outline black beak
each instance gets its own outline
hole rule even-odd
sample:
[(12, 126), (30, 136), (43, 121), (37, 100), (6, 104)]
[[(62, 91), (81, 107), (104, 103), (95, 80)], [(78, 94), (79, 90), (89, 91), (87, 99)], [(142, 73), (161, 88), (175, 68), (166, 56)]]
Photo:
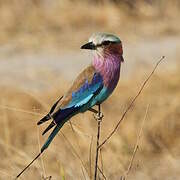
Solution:
[(94, 44), (92, 43), (94, 42), (88, 42), (88, 43), (83, 45), (82, 47), (81, 45), (81, 49), (86, 49), (95, 50), (96, 48)]

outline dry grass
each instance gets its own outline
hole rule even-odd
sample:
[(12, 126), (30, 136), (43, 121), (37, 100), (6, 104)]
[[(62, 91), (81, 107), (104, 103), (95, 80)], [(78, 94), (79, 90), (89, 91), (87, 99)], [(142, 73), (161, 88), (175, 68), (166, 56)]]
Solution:
[[(139, 151), (137, 152), (133, 167), (128, 179), (155, 179), (160, 177), (163, 179), (171, 178), (176, 179), (180, 178), (179, 169), (180, 165), (179, 160), (179, 133), (180, 125), (179, 121), (180, 97), (180, 78), (178, 68), (177, 71), (167, 75), (163, 74), (154, 76), (149, 85), (141, 96), (129, 115), (123, 123), (118, 131), (112, 138), (108, 144), (102, 148), (104, 173), (108, 179), (118, 179), (126, 170), (131, 156), (133, 152), (133, 148), (136, 141), (137, 133), (146, 110), (147, 104), (150, 104), (149, 111), (141, 142)], [(0, 174), (0, 178), (11, 179), (35, 156), (39, 149), (38, 140), (43, 127), (39, 129), (36, 126), (37, 120), (45, 114), (53, 101), (68, 87), (65, 83), (64, 88), (58, 89), (54, 92), (46, 92), (33, 95), (22, 91), (14, 87), (9, 88), (1, 87), (1, 104), (0, 109), (2, 117), (0, 123), (0, 149), (1, 153)], [(76, 116), (72, 121), (75, 133), (72, 130), (68, 122), (62, 129), (63, 135), (60, 133), (43, 156), (44, 172), (40, 159), (22, 176), (22, 179), (39, 179), (48, 175), (52, 175), (52, 179), (58, 179), (64, 177), (71, 180), (74, 176), (78, 179), (82, 179), (89, 176), (89, 148), (93, 135), (92, 154), (92, 158), (94, 161), (95, 148), (96, 144), (95, 140), (96, 134), (96, 123), (90, 112)], [(105, 117), (102, 126), (102, 140), (111, 131), (124, 109), (136, 93), (139, 88), (143, 78), (139, 76), (136, 81), (132, 80), (120, 83), (113, 96), (102, 106)], [(41, 145), (45, 139), (40, 136)]]
[[(66, 48), (72, 49), (80, 46), (92, 32), (101, 31), (107, 31), (123, 35), (123, 39), (130, 40), (140, 37), (141, 39), (148, 38), (158, 38), (162, 36), (167, 37), (171, 35), (179, 35), (180, 29), (179, 16), (180, 18), (179, 1), (177, 0), (169, 1), (165, 0), (155, 1), (144, 0), (129, 1), (122, 0), (117, 3), (106, 0), (99, 0), (97, 4), (91, 1), (65, 0), (44, 1), (36, 0), (8, 0), (4, 1), (0, 1), (0, 44), (2, 48), (7, 49), (8, 54), (12, 55), (11, 47), (14, 53), (19, 53), (19, 50), (32, 50), (37, 51), (45, 49), (46, 52), (53, 49), (64, 52)], [(140, 146), (133, 163), (132, 168), (128, 176), (128, 180), (135, 179), (165, 179), (180, 179), (180, 155), (179, 151), (180, 147), (180, 123), (179, 119), (180, 115), (180, 68), (175, 69), (177, 70), (167, 73), (156, 73), (142, 95), (140, 96), (116, 134), (112, 138), (101, 150), (100, 162), (100, 169), (103, 165), (103, 172), (107, 179), (118, 179), (124, 174), (128, 167), (130, 159), (132, 155), (138, 132), (148, 104), (150, 105), (146, 122), (141, 139)], [(69, 84), (61, 77), (57, 80), (57, 74), (48, 74), (47, 77), (53, 77), (46, 81), (55, 81), (48, 83), (53, 85), (56, 89), (50, 91), (33, 94), (13, 86), (5, 87), (0, 84), (0, 111), (1, 115), (0, 126), (0, 179), (11, 179), (16, 176), (19, 172), (39, 151), (40, 146), (48, 136), (42, 138), (41, 133), (46, 125), (38, 128), (36, 123), (43, 115), (47, 113), (50, 107), (57, 98), (68, 88)], [(96, 123), (91, 113), (89, 112), (77, 116), (72, 119), (73, 129), (69, 123), (67, 123), (48, 149), (40, 159), (23, 175), (21, 179), (44, 179), (51, 175), (53, 180), (58, 179), (88, 179), (92, 177), (96, 144), (95, 140), (96, 134)], [(102, 109), (105, 116), (102, 126), (101, 140), (103, 140), (112, 130), (131, 100), (136, 94), (145, 77), (143, 68), (143, 77), (140, 71), (133, 73), (137, 76), (131, 78), (127, 81), (121, 81), (114, 94), (108, 101), (103, 104)], [(33, 80), (38, 82), (38, 78)]]
[(138, 0), (131, 2), (126, 0), (117, 1), (117, 3), (113, 3), (112, 1), (101, 0), (97, 3), (91, 1), (65, 0), (44, 1), (36, 0), (7, 0), (4, 2), (0, 2), (0, 20), (1, 24), (0, 29), (0, 44), (2, 45), (6, 44), (9, 48), (9, 43), (16, 46), (16, 50), (22, 49), (25, 50), (34, 50), (36, 51), (42, 48), (48, 49), (51, 47), (60, 50), (71, 47), (74, 48), (79, 47), (81, 42), (87, 38), (87, 34), (98, 31), (104, 31), (113, 32), (127, 38), (131, 37), (134, 38), (144, 36), (153, 38), (157, 38), (163, 35), (179, 34), (180, 30), (179, 17), (180, 17), (179, 2), (178, 0), (168, 1), (166, 0), (162, 1), (150, 1)]

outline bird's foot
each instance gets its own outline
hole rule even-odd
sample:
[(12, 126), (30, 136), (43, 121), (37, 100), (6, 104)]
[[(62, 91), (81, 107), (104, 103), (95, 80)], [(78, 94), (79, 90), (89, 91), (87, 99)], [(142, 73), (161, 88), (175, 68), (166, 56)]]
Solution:
[(97, 110), (93, 108), (89, 108), (88, 110), (92, 112), (97, 114), (99, 112)]
[(102, 120), (104, 116), (102, 112), (99, 113), (99, 112), (95, 114), (93, 114), (93, 115), (96, 121), (102, 121)]

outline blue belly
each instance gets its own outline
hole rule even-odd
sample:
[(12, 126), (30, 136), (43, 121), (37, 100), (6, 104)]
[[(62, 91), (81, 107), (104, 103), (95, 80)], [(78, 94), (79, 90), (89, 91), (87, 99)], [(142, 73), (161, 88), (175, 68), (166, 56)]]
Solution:
[(111, 93), (111, 91), (110, 93), (106, 87), (104, 87), (99, 93), (99, 94), (92, 98), (87, 104), (82, 107), (80, 111), (83, 112), (87, 110), (97, 104), (99, 104), (106, 100), (109, 96)]
[(92, 99), (91, 105), (93, 106), (98, 103), (101, 103), (107, 99), (111, 93), (110, 93), (106, 87), (104, 87), (97, 96), (96, 95), (94, 99)]

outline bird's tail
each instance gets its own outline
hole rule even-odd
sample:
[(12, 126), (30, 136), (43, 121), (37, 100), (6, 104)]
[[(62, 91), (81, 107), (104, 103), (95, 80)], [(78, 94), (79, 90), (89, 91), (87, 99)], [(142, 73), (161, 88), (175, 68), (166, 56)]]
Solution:
[[(64, 124), (63, 122), (65, 121), (66, 123), (66, 119), (70, 118), (69, 114), (70, 115), (73, 115), (74, 111), (75, 113), (78, 108), (71, 107), (73, 108), (61, 109), (60, 109), (54, 113), (53, 113), (51, 117), (53, 120), (43, 132), (42, 135), (44, 135), (46, 133), (57, 124), (58, 125), (62, 123)], [(46, 117), (45, 115), (44, 120)]]
[(37, 125), (39, 125), (51, 119), (51, 115), (48, 113), (47, 115), (42, 118), (42, 119), (37, 122)]
[(42, 134), (43, 135), (47, 132), (52, 128), (55, 126), (54, 130), (52, 131), (44, 145), (43, 144), (42, 150), (46, 149), (49, 145), (55, 136), (64, 124), (67, 121), (76, 113), (79, 108), (79, 107), (74, 108), (75, 107), (64, 109), (62, 109), (64, 110), (60, 109), (53, 114), (52, 116), (53, 120), (49, 125), (44, 131)]
[(38, 159), (38, 157), (40, 157), (42, 153), (43, 153), (45, 149), (47, 149), (50, 144), (54, 138), (61, 128), (66, 121), (62, 121), (61, 123), (57, 125), (51, 133), (46, 141), (42, 147), (40, 153), (26, 166), (16, 177), (17, 180), (24, 172), (24, 170), (25, 172), (27, 168), (31, 166), (36, 159)]
[(64, 120), (57, 125), (56, 126), (53, 130), (44, 144), (41, 149), (41, 153), (42, 152), (46, 149), (47, 149), (50, 144), (56, 135), (59, 131), (66, 121), (67, 120)]
[(56, 107), (59, 102), (63, 97), (62, 95), (55, 103), (51, 108), (48, 114), (42, 118), (42, 119), (37, 122), (37, 125), (39, 125), (51, 119), (51, 115), (54, 111)]

